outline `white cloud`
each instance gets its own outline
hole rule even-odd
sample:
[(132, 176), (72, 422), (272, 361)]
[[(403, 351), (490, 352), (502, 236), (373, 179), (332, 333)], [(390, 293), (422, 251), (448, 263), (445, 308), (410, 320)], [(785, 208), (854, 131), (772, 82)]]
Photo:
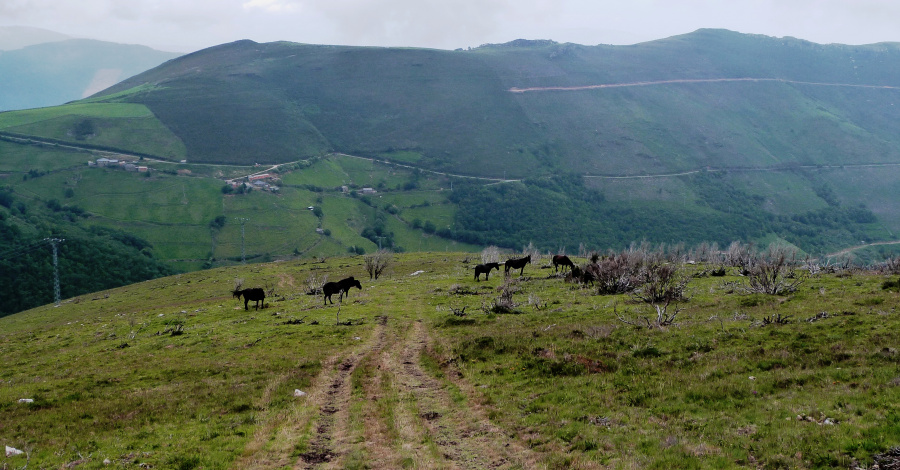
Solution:
[(782, 36), (790, 35), (817, 42), (869, 43), (883, 41), (900, 41), (900, 2), (889, 0), (419, 0), (81, 0), (77, 2), (57, 0), (0, 0), (0, 24), (39, 27), (75, 36), (129, 43), (180, 45), (183, 52), (241, 39), (264, 41), (284, 40), (309, 43), (450, 48), (473, 46), (489, 42), (503, 42), (518, 38), (545, 39), (586, 44), (635, 42), (686, 33), (702, 27), (726, 28), (742, 32)]
[(242, 4), (242, 8), (249, 10), (258, 9), (267, 12), (273, 13), (290, 12), (296, 11), (300, 8), (296, 3), (286, 0), (251, 0)]

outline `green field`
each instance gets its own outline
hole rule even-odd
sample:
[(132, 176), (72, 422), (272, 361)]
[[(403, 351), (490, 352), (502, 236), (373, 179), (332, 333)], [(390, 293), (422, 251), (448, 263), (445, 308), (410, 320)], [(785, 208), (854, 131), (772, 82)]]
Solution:
[[(119, 229), (149, 241), (157, 258), (181, 270), (194, 270), (213, 265), (226, 265), (240, 261), (242, 250), (240, 219), (245, 219), (243, 249), (246, 258), (257, 261), (341, 254), (356, 246), (369, 253), (378, 249), (377, 242), (360, 236), (363, 230), (373, 224), (378, 214), (389, 215), (386, 211), (391, 204), (400, 203), (404, 211), (388, 218), (387, 229), (394, 233), (396, 245), (406, 250), (479, 250), (477, 246), (457, 242), (426, 234), (410, 225), (420, 209), (407, 206), (431, 202), (434, 222), (452, 223), (453, 209), (446, 202), (446, 195), (441, 192), (395, 189), (416, 180), (416, 188), (442, 185), (441, 180), (413, 175), (410, 171), (379, 165), (367, 172), (362, 160), (346, 157), (320, 158), (312, 164), (282, 167), (277, 175), (284, 185), (277, 194), (256, 190), (246, 194), (223, 194), (224, 179), (265, 171), (266, 167), (247, 167), (146, 162), (151, 168), (151, 175), (127, 172), (117, 168), (91, 168), (85, 164), (98, 155), (49, 147), (0, 142), (0, 150), (5, 150), (1, 171), (11, 171), (4, 180), (15, 196), (32, 205), (41, 206), (55, 200), (65, 207), (78, 207), (89, 214), (83, 225)], [(353, 176), (389, 182), (393, 184), (366, 199), (342, 192), (335, 187), (354, 184)], [(225, 217), (224, 227), (212, 229), (209, 224), (218, 217)], [(323, 211), (321, 222), (309, 208), (318, 205)], [(330, 235), (317, 234), (316, 228), (327, 229)], [(26, 173), (30, 170), (39, 170), (35, 176)]]
[[(246, 469), (300, 466), (316, 468), (747, 468), (871, 468), (875, 456), (900, 444), (897, 276), (856, 269), (813, 275), (797, 270), (798, 289), (775, 295), (748, 293), (748, 279), (729, 267), (721, 278), (708, 275), (717, 265), (677, 265), (686, 280), (686, 299), (664, 308), (672, 323), (657, 323), (654, 307), (629, 294), (603, 295), (555, 276), (545, 257), (507, 281), (495, 272), (487, 282), (472, 281), (472, 265), (481, 259), (462, 252), (397, 254), (381, 279), (370, 280), (361, 257), (248, 264), (178, 275), (64, 300), (60, 307), (45, 306), (0, 319), (0, 357), (7, 366), (0, 373), (0, 440), (28, 454), (6, 459), (12, 468), (123, 467)], [(305, 295), (309, 279), (334, 280), (350, 275), (362, 281), (363, 289), (325, 307), (321, 295)], [(231, 294), (236, 279), (271, 290), (264, 309), (247, 311)], [(506, 313), (494, 313), (504, 291), (509, 293)]]

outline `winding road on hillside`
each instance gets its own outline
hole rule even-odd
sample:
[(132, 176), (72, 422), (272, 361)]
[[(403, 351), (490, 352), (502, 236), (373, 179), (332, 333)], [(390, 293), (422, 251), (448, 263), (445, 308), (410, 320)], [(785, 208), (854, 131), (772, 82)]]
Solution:
[[(452, 378), (437, 378), (426, 372), (422, 357), (432, 341), (422, 320), (403, 320), (379, 316), (370, 336), (348, 352), (333, 356), (324, 362), (322, 369), (302, 403), (287, 411), (272, 414), (262, 413), (258, 430), (232, 468), (247, 469), (288, 468), (307, 469), (369, 468), (380, 469), (408, 468), (477, 469), (540, 469), (539, 455), (490, 422), (476, 402), (473, 391), (455, 371)], [(275, 391), (289, 378), (285, 375), (272, 380), (257, 404), (261, 409), (267, 409)], [(466, 395), (464, 401), (451, 395), (451, 387)]]
[(745, 82), (777, 82), (791, 84), (837, 87), (847, 87), (873, 89), (879, 89), (900, 90), (898, 86), (876, 85), (836, 83), (802, 81), (774, 78), (754, 78), (746, 77), (744, 78), (687, 79), (680, 79), (603, 84), (578, 86), (528, 87), (524, 88), (512, 87), (507, 90), (512, 93), (522, 93), (556, 91), (577, 91), (612, 88), (632, 87), (677, 84), (710, 83)]

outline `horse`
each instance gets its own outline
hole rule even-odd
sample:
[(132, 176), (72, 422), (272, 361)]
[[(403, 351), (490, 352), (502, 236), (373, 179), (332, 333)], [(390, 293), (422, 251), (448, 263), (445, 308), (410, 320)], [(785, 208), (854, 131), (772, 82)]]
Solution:
[(499, 263), (487, 263), (483, 264), (475, 265), (475, 280), (480, 281), (479, 277), (482, 272), (486, 276), (485, 280), (487, 281), (489, 277), (490, 271), (493, 269), (497, 269), (499, 273)]
[(355, 286), (356, 287), (361, 290), (361, 283), (352, 276), (349, 277), (336, 282), (329, 282), (324, 284), (322, 288), (324, 296), (325, 306), (330, 300), (333, 305), (333, 302), (331, 296), (335, 293), (339, 293), (339, 301), (341, 301), (345, 293), (349, 298), (349, 289)]
[(265, 300), (265, 291), (261, 288), (250, 288), (246, 289), (233, 291), (233, 297), (240, 299), (243, 295), (245, 303), (245, 310), (249, 310), (248, 305), (248, 301), (254, 301), (256, 302), (255, 306), (257, 310), (260, 308), (260, 301), (263, 301), (263, 307), (265, 307), (264, 298)]
[(508, 275), (509, 271), (516, 269), (520, 269), (520, 277), (524, 271), (524, 267), (531, 262), (531, 254), (523, 258), (513, 259), (508, 259), (505, 263), (505, 275)]
[(552, 258), (552, 264), (556, 273), (560, 265), (564, 267), (568, 266), (570, 270), (575, 267), (574, 263), (565, 255), (554, 255)]

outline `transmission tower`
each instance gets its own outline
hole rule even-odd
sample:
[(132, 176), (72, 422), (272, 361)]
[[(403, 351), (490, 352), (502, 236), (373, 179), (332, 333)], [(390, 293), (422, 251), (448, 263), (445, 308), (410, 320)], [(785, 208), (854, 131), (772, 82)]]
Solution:
[(241, 258), (242, 264), (245, 264), (245, 246), (244, 242), (245, 238), (245, 223), (250, 220), (246, 218), (236, 218), (236, 220), (239, 220), (241, 224)]
[(54, 279), (54, 292), (55, 306), (59, 307), (60, 303), (60, 286), (58, 268), (58, 244), (64, 242), (64, 239), (52, 238), (48, 238), (44, 240), (51, 244), (53, 249), (53, 257)]

